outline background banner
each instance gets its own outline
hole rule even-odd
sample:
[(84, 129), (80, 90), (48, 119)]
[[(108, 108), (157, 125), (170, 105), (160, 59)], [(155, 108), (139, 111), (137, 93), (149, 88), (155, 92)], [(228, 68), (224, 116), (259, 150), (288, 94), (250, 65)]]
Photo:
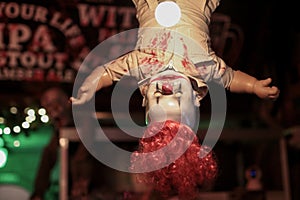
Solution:
[[(74, 1), (55, 2), (51, 1), (42, 2), (18, 1), (9, 1), (0, 3), (0, 81), (4, 80), (21, 81), (43, 81), (72, 83), (76, 77), (76, 73), (84, 59), (91, 49), (105, 39), (122, 31), (137, 27), (137, 23), (135, 17), (135, 10), (131, 1), (112, 0), (90, 1)], [(108, 56), (113, 57), (113, 49), (118, 47), (119, 43), (107, 49)], [(103, 58), (95, 56), (96, 61)], [(122, 46), (126, 45), (125, 37)]]

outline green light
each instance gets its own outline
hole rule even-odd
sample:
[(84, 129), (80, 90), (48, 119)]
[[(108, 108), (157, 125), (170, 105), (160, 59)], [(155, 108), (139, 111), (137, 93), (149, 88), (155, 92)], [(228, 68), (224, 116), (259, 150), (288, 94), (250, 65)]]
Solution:
[(2, 168), (6, 165), (8, 152), (6, 148), (0, 148), (0, 168)]
[(0, 181), (2, 183), (16, 183), (20, 182), (20, 176), (19, 178), (18, 174), (9, 172), (4, 173), (6, 172), (2, 173), (1, 172)]
[(0, 136), (0, 148), (4, 146), (4, 141)]

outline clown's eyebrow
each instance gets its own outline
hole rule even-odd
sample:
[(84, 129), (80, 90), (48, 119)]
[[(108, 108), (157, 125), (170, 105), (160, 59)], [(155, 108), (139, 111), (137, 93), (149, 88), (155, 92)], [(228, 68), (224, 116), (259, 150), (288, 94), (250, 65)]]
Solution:
[[(154, 92), (161, 92), (160, 88), (159, 90), (158, 82), (156, 82), (156, 91)], [(157, 96), (156, 99), (156, 103), (159, 104), (159, 96)]]
[[(174, 86), (174, 93), (181, 92), (182, 92), (182, 86), (180, 81), (179, 84), (177, 83), (175, 88)], [(174, 85), (175, 85), (175, 84), (174, 83)]]

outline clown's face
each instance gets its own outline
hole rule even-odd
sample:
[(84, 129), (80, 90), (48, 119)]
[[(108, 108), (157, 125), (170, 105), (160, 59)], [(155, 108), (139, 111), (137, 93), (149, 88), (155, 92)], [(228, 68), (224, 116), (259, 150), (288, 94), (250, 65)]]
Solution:
[(172, 70), (167, 70), (152, 77), (149, 83), (148, 89), (145, 95), (146, 101), (146, 117), (148, 122), (161, 121), (172, 120), (180, 122), (185, 124), (193, 128), (197, 125), (198, 117), (199, 111), (197, 105), (199, 104), (196, 99), (194, 90), (193, 90), (189, 79), (185, 76), (180, 73), (176, 72)]

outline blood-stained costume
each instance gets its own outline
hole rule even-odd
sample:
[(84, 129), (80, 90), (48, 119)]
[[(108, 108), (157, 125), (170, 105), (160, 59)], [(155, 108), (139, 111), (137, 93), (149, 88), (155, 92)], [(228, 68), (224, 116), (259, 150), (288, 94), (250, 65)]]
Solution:
[(157, 0), (133, 0), (137, 10), (137, 18), (140, 25), (137, 44), (135, 50), (111, 62), (104, 65), (107, 72), (113, 81), (118, 81), (126, 74), (136, 77), (141, 86), (147, 83), (146, 80), (154, 75), (163, 71), (172, 63), (174, 70), (182, 73), (192, 78), (197, 82), (199, 87), (203, 87), (207, 81), (215, 80), (223, 84), (225, 88), (228, 88), (233, 76), (233, 72), (231, 68), (226, 66), (225, 62), (215, 54), (210, 47), (209, 31), (208, 27), (211, 15), (220, 2), (216, 0), (206, 1), (193, 0), (189, 1), (180, 0), (176, 2), (181, 9), (181, 20), (174, 26), (166, 28), (158, 24), (155, 18), (155, 9), (158, 4)]

